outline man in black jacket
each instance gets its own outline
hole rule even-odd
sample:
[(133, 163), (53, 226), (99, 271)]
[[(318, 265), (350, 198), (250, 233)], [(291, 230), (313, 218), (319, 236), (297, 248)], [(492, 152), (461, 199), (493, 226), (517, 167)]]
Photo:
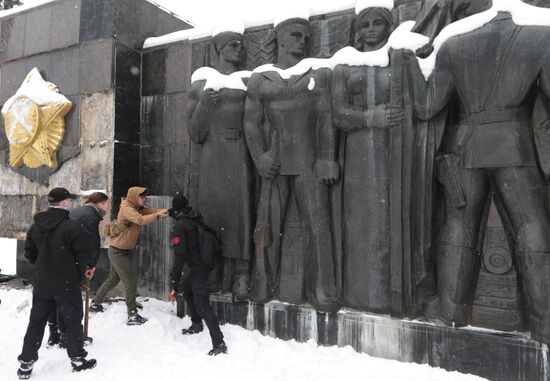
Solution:
[[(100, 252), (101, 246), (101, 239), (99, 231), (99, 225), (108, 210), (109, 204), (109, 198), (105, 192), (101, 191), (95, 191), (87, 196), (87, 200), (85, 205), (69, 210), (69, 217), (73, 220), (77, 221), (85, 231), (91, 237), (91, 256), (89, 265), (91, 274), (93, 276)], [(65, 347), (66, 335), (65, 329), (62, 322), (58, 321), (56, 312), (53, 312), (48, 321), (50, 331), (50, 335), (48, 341), (48, 347), (59, 343), (59, 347)]]
[[(186, 198), (178, 192), (172, 201), (172, 207), (169, 211), (169, 215), (175, 220), (171, 232), (171, 241), (175, 256), (174, 264), (170, 276), (172, 291), (170, 295), (172, 301), (177, 291), (182, 291), (191, 316), (192, 324), (189, 328), (181, 330), (184, 335), (200, 333), (203, 329), (202, 320), (206, 323), (211, 337), (213, 349), (207, 353), (214, 356), (223, 353), (227, 353), (227, 347), (223, 339), (223, 334), (220, 329), (218, 320), (209, 302), (208, 279), (211, 269), (201, 261), (198, 227), (202, 226), (206, 227), (200, 213), (190, 207)], [(190, 271), (180, 286), (180, 280), (183, 268), (187, 262)]]
[(33, 301), (29, 322), (21, 354), (17, 357), (21, 365), (17, 372), (20, 379), (28, 379), (32, 372), (34, 362), (38, 359), (38, 350), (41, 345), (48, 317), (57, 308), (59, 318), (63, 323), (67, 332), (67, 352), (74, 372), (92, 368), (97, 364), (95, 359), (86, 359), (87, 353), (83, 348), (83, 331), (81, 322), (83, 314), (80, 286), (84, 274), (90, 279), (92, 274), (90, 258), (91, 252), (90, 236), (80, 227), (78, 222), (70, 220), (68, 208), (70, 200), (77, 197), (64, 188), (53, 188), (48, 195), (49, 209), (34, 216), (34, 223), (28, 231), (25, 246), (25, 256), (34, 266)]

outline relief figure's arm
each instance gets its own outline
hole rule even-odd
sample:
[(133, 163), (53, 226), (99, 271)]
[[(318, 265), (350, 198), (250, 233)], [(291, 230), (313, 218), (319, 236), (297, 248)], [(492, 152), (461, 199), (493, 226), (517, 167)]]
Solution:
[(189, 136), (194, 143), (201, 144), (208, 136), (210, 119), (209, 115), (216, 103), (212, 100), (213, 96), (210, 96), (213, 90), (203, 90), (205, 81), (196, 81), (191, 86), (189, 91), (188, 102), (186, 112), (187, 122), (188, 120)]

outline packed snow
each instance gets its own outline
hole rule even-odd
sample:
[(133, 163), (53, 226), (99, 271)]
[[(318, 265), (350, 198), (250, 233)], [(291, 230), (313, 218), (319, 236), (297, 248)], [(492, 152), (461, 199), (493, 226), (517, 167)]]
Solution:
[(252, 72), (248, 71), (240, 71), (227, 75), (219, 73), (218, 71), (210, 67), (201, 67), (192, 74), (191, 83), (202, 80), (206, 81), (203, 90), (210, 89), (218, 91), (224, 88), (243, 90), (247, 90), (242, 78), (248, 78)]
[(443, 43), (452, 37), (471, 32), (484, 26), (496, 17), (499, 12), (506, 12), (510, 13), (515, 24), (523, 26), (550, 26), (550, 9), (533, 6), (525, 3), (519, 0), (493, 0), (493, 5), (490, 9), (455, 22), (445, 27), (435, 39), (433, 44), (434, 50), (432, 54), (425, 59), (419, 59), (420, 66), (425, 77), (429, 78), (435, 66), (437, 54)]
[[(185, 1), (165, 0), (155, 0), (155, 2), (162, 5), (177, 14), (192, 21), (197, 27), (175, 32), (162, 36), (145, 39), (144, 48), (149, 48), (179, 41), (192, 40), (203, 38), (210, 36), (217, 25), (231, 18), (239, 18), (244, 24), (246, 28), (277, 23), (283, 17), (281, 13), (288, 10), (299, 17), (313, 16), (352, 9), (356, 6), (356, 0), (283, 0), (273, 1), (241, 0), (237, 2), (214, 0), (203, 0), (190, 6), (189, 2)], [(297, 12), (298, 7), (301, 11)]]
[[(0, 274), (8, 275), (12, 275), (16, 274), (16, 263), (17, 243), (17, 239), (0, 238)], [(0, 218), (1, 216), (1, 210), (0, 212)]]
[[(104, 313), (92, 314), (90, 319), (89, 334), (93, 339), (93, 344), (87, 348), (90, 358), (97, 358), (98, 364), (96, 368), (76, 374), (71, 373), (71, 368), (65, 351), (56, 347), (45, 348), (47, 333), (31, 378), (37, 381), (80, 380), (177, 380), (181, 379), (239, 381), (275, 380), (332, 381), (338, 380), (401, 381), (479, 381), (484, 379), (475, 376), (446, 371), (426, 365), (412, 364), (375, 358), (355, 352), (351, 347), (320, 347), (314, 342), (300, 343), (263, 336), (258, 332), (231, 325), (221, 326), (228, 348), (228, 354), (211, 357), (206, 354), (211, 348), (211, 341), (206, 329), (201, 334), (190, 336), (181, 336), (181, 329), (190, 325), (190, 318), (179, 319), (175, 314), (176, 307), (170, 303), (153, 299), (141, 300), (144, 306), (142, 314), (150, 320), (142, 326), (125, 326), (126, 306), (122, 301), (108, 305)], [(31, 290), (0, 289), (0, 376), (0, 380), (14, 380), (19, 363), (15, 360), (20, 352), (32, 302)]]
[(361, 52), (352, 47), (346, 47), (341, 49), (330, 58), (325, 59), (319, 58), (307, 58), (302, 60), (294, 66), (287, 69), (281, 69), (276, 67), (272, 64), (265, 64), (253, 70), (253, 73), (259, 73), (271, 71), (277, 72), (284, 79), (288, 79), (292, 76), (301, 75), (310, 70), (317, 70), (323, 68), (328, 68), (332, 69), (338, 65), (359, 66), (373, 66), (386, 67), (390, 64), (389, 54), (390, 48), (397, 49), (406, 49), (415, 50), (425, 45), (429, 41), (428, 37), (422, 35), (411, 31), (414, 26), (414, 21), (410, 21), (402, 24), (394, 30), (387, 42), (383, 47), (375, 51), (369, 52)]

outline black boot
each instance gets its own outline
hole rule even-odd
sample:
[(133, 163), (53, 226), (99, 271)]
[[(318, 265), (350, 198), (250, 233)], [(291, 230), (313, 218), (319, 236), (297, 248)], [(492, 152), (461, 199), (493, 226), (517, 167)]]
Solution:
[(143, 324), (148, 321), (146, 320), (148, 319), (144, 318), (138, 314), (136, 308), (128, 313), (128, 316), (127, 325), (139, 325)]
[(92, 302), (92, 303), (90, 307), (89, 306), (89, 311), (92, 312), (104, 312), (103, 306), (100, 304), (98, 304), (93, 301)]
[(49, 348), (59, 343), (60, 339), (60, 334), (58, 330), (58, 326), (56, 324), (48, 323), (50, 333), (49, 336), (46, 347)]
[(221, 342), (221, 343), (213, 347), (213, 349), (208, 352), (208, 355), (213, 356), (215, 356), (222, 353), (226, 354), (227, 352), (227, 347), (224, 341)]
[(95, 359), (91, 359), (87, 360), (86, 358), (82, 357), (74, 357), (72, 358), (71, 359), (71, 365), (73, 369), (73, 372), (80, 372), (80, 371), (94, 368), (97, 364), (97, 362)]
[(17, 372), (19, 379), (29, 379), (31, 375), (33, 368), (34, 362), (36, 361), (25, 361), (19, 360), (20, 364), (20, 366)]
[(191, 323), (193, 324), (189, 327), (185, 329), (182, 329), (182, 334), (184, 335), (188, 335), (197, 334), (203, 331), (203, 326), (202, 322), (198, 323)]
[(437, 265), (437, 295), (427, 301), (424, 306), (424, 314), (427, 318), (439, 320), (450, 326), (464, 326), (469, 324), (479, 267), (479, 258), (477, 250), (468, 248), (446, 245), (438, 245), (436, 257)]

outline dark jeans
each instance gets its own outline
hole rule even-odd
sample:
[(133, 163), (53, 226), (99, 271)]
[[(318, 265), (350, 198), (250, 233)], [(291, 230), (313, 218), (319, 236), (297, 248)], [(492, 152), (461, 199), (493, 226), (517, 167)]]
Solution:
[(58, 314), (57, 307), (50, 315), (48, 318), (48, 324), (51, 326), (55, 326), (59, 331), (60, 332), (64, 334), (66, 331), (65, 327), (62, 320), (58, 318)]
[(23, 345), (22, 351), (17, 360), (26, 361), (36, 361), (38, 358), (38, 351), (41, 345), (43, 339), (45, 327), (50, 316), (55, 313), (57, 305), (57, 315), (59, 319), (65, 327), (67, 335), (67, 353), (70, 358), (83, 356), (84, 357), (88, 354), (83, 348), (83, 328), (81, 322), (83, 317), (82, 298), (80, 289), (76, 289), (62, 295), (41, 295), (33, 294), (33, 302), (28, 326)]
[(223, 340), (223, 334), (220, 329), (218, 320), (210, 304), (208, 289), (208, 280), (210, 269), (202, 264), (196, 264), (190, 263), (190, 272), (181, 284), (181, 290), (185, 299), (190, 312), (192, 323), (200, 323), (203, 319), (208, 327), (212, 342), (214, 347), (220, 344)]

